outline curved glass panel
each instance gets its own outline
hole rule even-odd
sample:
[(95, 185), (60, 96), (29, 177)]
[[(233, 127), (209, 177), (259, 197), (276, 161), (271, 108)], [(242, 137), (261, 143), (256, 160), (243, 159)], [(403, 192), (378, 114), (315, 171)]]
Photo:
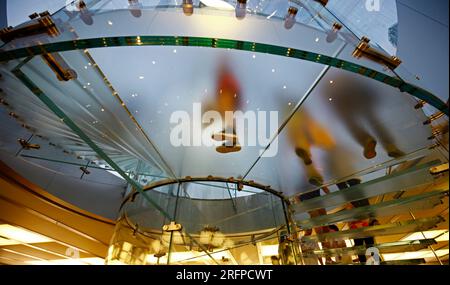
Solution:
[[(250, 196), (216, 200), (193, 199), (187, 196), (190, 188), (198, 186), (195, 181), (164, 186), (159, 190), (155, 189), (145, 192), (149, 197), (163, 207), (173, 218), (172, 220), (165, 218), (154, 208), (146, 202), (142, 195), (138, 195), (126, 201), (122, 210), (122, 216), (116, 228), (107, 259), (107, 264), (123, 263), (128, 264), (260, 264), (272, 264), (272, 260), (286, 264), (296, 264), (291, 245), (288, 253), (285, 249), (286, 242), (282, 238), (286, 233), (286, 221), (283, 203), (280, 198), (265, 192)], [(220, 186), (220, 183), (210, 182), (210, 187), (204, 187), (200, 190), (206, 192), (217, 192), (213, 185)], [(247, 191), (258, 191), (248, 187)], [(272, 250), (267, 254), (268, 247)]]

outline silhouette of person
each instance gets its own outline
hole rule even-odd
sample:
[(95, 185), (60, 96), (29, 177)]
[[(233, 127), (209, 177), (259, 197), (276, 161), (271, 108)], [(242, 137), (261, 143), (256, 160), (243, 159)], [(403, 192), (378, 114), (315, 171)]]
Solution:
[(304, 168), (310, 184), (317, 186), (323, 185), (323, 178), (314, 165), (311, 150), (312, 147), (318, 147), (325, 150), (329, 150), (333, 148), (335, 143), (334, 139), (327, 130), (311, 117), (307, 110), (302, 110), (296, 112), (287, 125), (288, 135), (292, 144), (294, 145), (296, 154), (303, 162)]
[[(354, 139), (363, 149), (363, 154), (366, 159), (371, 159), (377, 156), (376, 147), (379, 140), (385, 150), (390, 157), (395, 158), (401, 157), (405, 154), (396, 147), (394, 140), (390, 133), (385, 126), (381, 124), (376, 114), (377, 104), (377, 96), (379, 96), (375, 90), (358, 80), (353, 79), (350, 74), (340, 73), (340, 76), (334, 80), (332, 84), (327, 85), (323, 93), (323, 99), (332, 101), (328, 105), (333, 112), (341, 119)], [(369, 128), (373, 130), (374, 136), (369, 132)]]
[(225, 112), (234, 112), (240, 109), (242, 105), (241, 92), (241, 87), (236, 77), (226, 63), (223, 60), (219, 67), (214, 102), (206, 109), (212, 109), (219, 112), (223, 119), (223, 130), (212, 135), (212, 139), (224, 143), (216, 148), (217, 152), (226, 154), (227, 153), (238, 152), (241, 150), (236, 133), (235, 120), (234, 116), (227, 116)]

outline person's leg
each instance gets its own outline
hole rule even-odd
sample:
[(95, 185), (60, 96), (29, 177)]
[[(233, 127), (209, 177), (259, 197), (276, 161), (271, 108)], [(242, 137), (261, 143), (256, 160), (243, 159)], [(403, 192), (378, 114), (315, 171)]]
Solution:
[(363, 147), (363, 154), (366, 159), (370, 159), (374, 158), (377, 154), (375, 149), (376, 149), (377, 142), (361, 124), (359, 119), (354, 118), (353, 116), (349, 116), (345, 115), (342, 118), (346, 125), (348, 130), (357, 143)]
[(379, 121), (374, 113), (374, 110), (369, 110), (366, 113), (366, 118), (369, 123), (372, 127), (377, 137), (380, 141), (383, 147), (386, 151), (389, 157), (396, 158), (404, 156), (404, 152), (397, 148), (395, 141), (390, 132), (384, 125)]
[(319, 187), (323, 185), (323, 178), (322, 176), (314, 166), (315, 165), (311, 164), (304, 167), (306, 174), (309, 183), (317, 187)]
[[(354, 239), (354, 242), (355, 246), (359, 246), (364, 245), (364, 239)], [(358, 255), (358, 259), (360, 263), (364, 263), (366, 262), (366, 258), (365, 254), (361, 255)]]
[(295, 151), (298, 157), (302, 159), (306, 167), (313, 163), (311, 155), (311, 145), (308, 138), (307, 137), (306, 132), (302, 134), (297, 136), (296, 138)]
[[(362, 199), (360, 200), (359, 200), (351, 202), (351, 203), (355, 208), (362, 207), (370, 205), (369, 200), (367, 199)], [(355, 178), (347, 181), (348, 185), (351, 187), (353, 187), (360, 184), (362, 180)]]

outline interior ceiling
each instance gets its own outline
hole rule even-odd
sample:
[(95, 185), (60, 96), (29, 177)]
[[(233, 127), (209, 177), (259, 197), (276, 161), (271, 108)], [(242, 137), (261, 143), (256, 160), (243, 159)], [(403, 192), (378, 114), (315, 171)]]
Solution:
[[(89, 212), (115, 219), (116, 207), (123, 197), (125, 183), (103, 169), (112, 170), (105, 160), (59, 118), (23, 84), (25, 78), (53, 102), (117, 165), (142, 184), (171, 177), (200, 176), (240, 177), (269, 185), (289, 196), (315, 189), (311, 177), (327, 183), (385, 168), (404, 155), (414, 156), (430, 146), (431, 127), (422, 123), (427, 119), (421, 110), (413, 109), (417, 101), (412, 97), (378, 81), (336, 68), (327, 69), (321, 64), (267, 54), (233, 50), (171, 46), (141, 46), (67, 51), (59, 53), (70, 67), (77, 71), (77, 80), (60, 83), (39, 55), (23, 64), (19, 78), (11, 72), (20, 61), (13, 61), (2, 65), (1, 98), (6, 102), (0, 114), (2, 135), (0, 139), (1, 158), (11, 165), (29, 163), (31, 167), (21, 165), (18, 170), (42, 168), (53, 175), (46, 177), (30, 177), (42, 188), (58, 197), (50, 197), (51, 203), (44, 203), (10, 180), (2, 178), (1, 215), (0, 224), (21, 228), (44, 235), (49, 240), (38, 245), (25, 242), (0, 246), (0, 263), (36, 263), (67, 258), (67, 248), (80, 245), (84, 263), (95, 263), (105, 256), (112, 229), (111, 222), (98, 217), (80, 218), (81, 209), (67, 212), (54, 205), (67, 201)], [(179, 9), (163, 8), (145, 10), (142, 18), (134, 18), (125, 8), (128, 1), (95, 1), (102, 12), (94, 15), (94, 24), (89, 26), (77, 17), (64, 23), (63, 35), (55, 40), (125, 35), (182, 35), (227, 38), (280, 45), (337, 57), (369, 66), (384, 74), (393, 75), (381, 67), (351, 58), (352, 42), (343, 36), (332, 43), (325, 43), (326, 34), (319, 23), (307, 17), (299, 19), (299, 24), (289, 31), (284, 29), (281, 20), (287, 7), (287, 1), (259, 1), (263, 17), (250, 15), (243, 21), (236, 20), (233, 13), (202, 8), (199, 13), (187, 18)], [(192, 104), (198, 102), (209, 106), (217, 93), (218, 67), (225, 61), (241, 89), (239, 96), (242, 111), (279, 111), (277, 129), (287, 123), (278, 136), (277, 156), (259, 159), (261, 147), (244, 147), (239, 153), (225, 155), (217, 153), (214, 147), (175, 147), (170, 144), (171, 113), (181, 110), (192, 114)], [(357, 140), (367, 132), (377, 141), (377, 156), (372, 159), (364, 159), (362, 146)], [(437, 229), (448, 230), (448, 198), (443, 204), (431, 210), (415, 212), (416, 218), (444, 215), (445, 221)], [(448, 188), (448, 175), (439, 180), (408, 192), (405, 196)], [(344, 19), (362, 13), (361, 1), (348, 1), (341, 12)], [(296, 154), (294, 149), (299, 144), (310, 149), (313, 163), (307, 167)], [(379, 221), (383, 224), (411, 220), (410, 215), (383, 216)], [(39, 150), (23, 150), (17, 143), (17, 137), (42, 146)], [(440, 254), (448, 260), (448, 237), (435, 245)], [(200, 190), (195, 199), (225, 199), (224, 190), (219, 197)], [(372, 197), (371, 204), (398, 199), (396, 194)], [(377, 237), (377, 243), (399, 241), (407, 235)], [(365, 26), (360, 30), (385, 36), (385, 26), (372, 30)], [(396, 49), (380, 38), (377, 45), (393, 53)], [(389, 14), (383, 23), (395, 24), (396, 18)], [(72, 187), (63, 188), (56, 181), (71, 181)], [(267, 137), (276, 136), (275, 130), (266, 127)], [(373, 26), (380, 19), (364, 17)], [(303, 103), (302, 98), (312, 86), (313, 91)], [(68, 21), (62, 10), (56, 17)], [(277, 10), (272, 19), (267, 19), (273, 9)], [(15, 42), (15, 47), (30, 43)], [(90, 170), (90, 174), (83, 173), (83, 167)], [(359, 25), (350, 28), (358, 33)], [(27, 188), (39, 188), (26, 183)], [(338, 7), (334, 0), (330, 7)], [(91, 204), (108, 205), (103, 208)], [(345, 229), (345, 222), (338, 226)]]
[[(387, 51), (391, 54), (395, 54), (396, 47), (395, 42), (389, 39), (389, 29), (393, 27), (397, 22), (397, 7), (395, 0), (384, 0), (381, 9), (381, 13), (372, 13), (367, 10), (364, 1), (356, 0), (348, 0), (344, 2), (335, 0), (330, 0), (328, 4), (329, 9), (335, 13), (348, 25), (362, 35), (366, 35), (373, 39)], [(16, 1), (7, 1), (8, 24), (14, 26), (28, 20), (28, 16), (37, 11), (43, 11), (47, 10), (53, 13), (57, 11), (62, 7), (67, 4), (67, 0), (46, 0), (37, 2), (30, 0), (22, 0), (20, 4)], [(249, 0), (248, 5), (249, 11), (252, 11), (274, 17), (283, 17), (290, 3), (294, 5), (300, 1), (270, 0)], [(144, 7), (149, 7), (175, 5), (180, 5), (179, 0), (140, 0)], [(102, 6), (106, 9), (115, 9), (127, 7), (126, 1), (117, 1), (117, 0)], [(233, 7), (236, 1), (230, 0), (223, 0)], [(198, 6), (200, 0), (194, 0), (194, 4)], [(214, 1), (203, 1), (205, 4), (214, 3)], [(300, 12), (299, 17), (304, 16)]]
[[(422, 112), (413, 108), (415, 102), (411, 97), (381, 83), (337, 69), (331, 69), (321, 78), (326, 68), (319, 64), (257, 53), (203, 48), (175, 47), (121, 47), (91, 50), (87, 53), (79, 51), (69, 51), (60, 54), (77, 73), (77, 79), (70, 82), (60, 83), (39, 56), (35, 57), (21, 68), (22, 72), (58, 106), (117, 164), (125, 170), (135, 170), (140, 160), (147, 174), (166, 177), (203, 176), (243, 177), (269, 185), (284, 192), (288, 196), (313, 189), (311, 178), (327, 183), (394, 159), (386, 154), (394, 148), (401, 154), (408, 154), (427, 147), (430, 128), (421, 124), (426, 119)], [(174, 9), (144, 10), (142, 18), (135, 18), (126, 10), (119, 10), (126, 1), (93, 1), (93, 8), (101, 8), (94, 16), (94, 24), (89, 26), (77, 17), (66, 23), (62, 37), (90, 38), (105, 35), (185, 35), (230, 38), (288, 46), (348, 58), (351, 47), (345, 48), (345, 39), (339, 39), (331, 43), (325, 43), (326, 34), (321, 30), (319, 23), (306, 16), (291, 30), (285, 30), (279, 19), (248, 16), (245, 21), (236, 20), (231, 12), (203, 9), (189, 18)], [(239, 96), (242, 111), (278, 111), (278, 123), (266, 132), (265, 138), (279, 138), (277, 156), (259, 159), (261, 151), (267, 144), (245, 147), (238, 153), (224, 155), (216, 152), (214, 147), (173, 147), (170, 143), (170, 132), (174, 126), (170, 121), (171, 113), (182, 110), (192, 114), (193, 103), (211, 104), (217, 90), (217, 69), (225, 61), (242, 89)], [(78, 156), (104, 164), (98, 156), (75, 135), (36, 98), (10, 73), (4, 73), (5, 97), (21, 117), (40, 134), (54, 143), (65, 147)], [(378, 143), (376, 159), (366, 160), (362, 154), (362, 146), (356, 142), (361, 132), (368, 132)], [(303, 136), (309, 137), (306, 147), (311, 149), (314, 164), (307, 168), (295, 154), (296, 140)], [(293, 118), (289, 117), (317, 78), (321, 80)], [(279, 127), (287, 122), (287, 126), (275, 137)], [(62, 10), (54, 17), (66, 19)], [(311, 123), (320, 129), (314, 134)], [(42, 153), (42, 157), (51, 157), (52, 153)], [(355, 3), (346, 8), (359, 9)], [(357, 126), (349, 121), (362, 120)], [(15, 63), (10, 63), (7, 69), (11, 70)], [(269, 7), (262, 14), (269, 14)], [(75, 31), (70, 33), (68, 24)], [(105, 85), (105, 78), (112, 86)], [(145, 19), (152, 19), (149, 25)]]

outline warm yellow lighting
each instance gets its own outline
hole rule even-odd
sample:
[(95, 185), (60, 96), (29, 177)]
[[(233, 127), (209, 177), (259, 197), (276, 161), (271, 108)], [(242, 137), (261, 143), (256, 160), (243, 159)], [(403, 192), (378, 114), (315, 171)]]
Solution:
[(230, 11), (235, 9), (232, 5), (224, 1), (220, 0), (200, 0), (203, 4), (209, 7), (210, 7), (223, 10), (230, 10)]
[(411, 233), (401, 240), (404, 241), (411, 241), (425, 239), (423, 238), (429, 239), (433, 239), (437, 237), (439, 237), (437, 241), (448, 241), (448, 230), (434, 230), (430, 231), (426, 231), (422, 233), (423, 232), (419, 232)]
[(441, 235), (438, 238), (434, 239), (438, 242), (449, 241), (449, 233), (447, 230), (447, 232)]
[(0, 237), (2, 237), (16, 242), (23, 243), (37, 243), (52, 242), (53, 240), (49, 238), (39, 234), (20, 228), (10, 225), (6, 224), (2, 224), (1, 226), (0, 224)]
[(261, 246), (261, 255), (264, 256), (276, 256), (278, 255), (278, 251), (279, 245), (277, 244), (275, 245), (265, 245)]
[[(183, 252), (172, 252), (170, 255), (170, 263), (173, 264), (187, 262), (193, 262), (197, 264), (213, 264), (210, 256), (209, 256), (203, 252), (191, 251), (185, 251)], [(233, 256), (230, 251), (222, 249), (218, 249), (214, 252), (209, 253), (216, 261), (229, 260), (232, 264), (237, 264)], [(146, 258), (147, 264), (158, 264), (158, 258), (153, 254), (149, 254)], [(167, 254), (159, 258), (159, 264), (167, 264), (168, 255)]]
[(45, 260), (38, 260), (26, 261), (27, 264), (34, 265), (104, 265), (105, 263), (104, 259), (98, 258), (99, 257), (95, 257), (91, 258), (70, 259)]
[[(434, 253), (430, 250), (423, 250), (425, 251), (410, 252), (398, 253), (386, 254), (382, 254), (383, 258), (385, 261), (406, 260), (416, 259), (429, 258), (433, 258), (435, 257)], [(440, 250), (435, 250), (437, 256), (440, 257), (444, 256), (449, 254), (449, 249), (444, 249)]]
[(5, 246), (10, 245), (21, 244), (15, 241), (13, 241), (9, 239), (7, 239), (0, 237), (0, 246)]

